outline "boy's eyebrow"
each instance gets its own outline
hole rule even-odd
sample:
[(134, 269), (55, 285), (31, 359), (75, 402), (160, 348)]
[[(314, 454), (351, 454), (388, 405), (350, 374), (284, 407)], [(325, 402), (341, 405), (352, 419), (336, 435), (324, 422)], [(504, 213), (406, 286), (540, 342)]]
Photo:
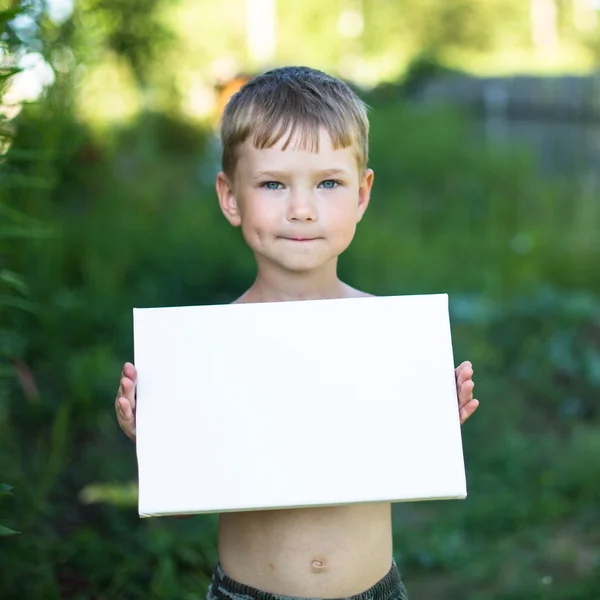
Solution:
[[(349, 175), (349, 171), (345, 169), (341, 168), (331, 168), (316, 171), (312, 171), (311, 174), (316, 175), (320, 177), (327, 177), (339, 175)], [(284, 177), (289, 176), (289, 171), (262, 171), (254, 174), (253, 177), (255, 179), (260, 179), (266, 177), (270, 177), (275, 179)]]

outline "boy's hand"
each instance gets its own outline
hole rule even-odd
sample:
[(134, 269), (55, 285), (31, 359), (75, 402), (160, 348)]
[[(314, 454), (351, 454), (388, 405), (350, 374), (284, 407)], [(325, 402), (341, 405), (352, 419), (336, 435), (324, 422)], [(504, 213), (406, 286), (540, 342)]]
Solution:
[(133, 364), (129, 363), (125, 363), (121, 377), (120, 384), (115, 403), (115, 408), (118, 422), (122, 430), (134, 443), (136, 439), (135, 420), (136, 398), (136, 392), (137, 372)]
[(479, 405), (479, 401), (473, 398), (473, 391), (474, 387), (473, 376), (473, 370), (472, 365), (469, 361), (465, 361), (455, 369), (456, 382), (458, 399), (459, 414), (461, 424), (463, 424), (475, 411)]

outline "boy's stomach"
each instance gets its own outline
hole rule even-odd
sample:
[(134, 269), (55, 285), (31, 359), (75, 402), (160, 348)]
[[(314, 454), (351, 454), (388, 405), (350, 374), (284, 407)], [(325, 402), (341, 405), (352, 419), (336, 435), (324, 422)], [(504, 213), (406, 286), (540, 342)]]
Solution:
[(315, 508), (221, 514), (219, 521), (219, 560), (223, 570), (231, 579), (266, 592), (290, 596), (321, 598), (340, 598), (358, 594), (370, 588), (389, 572), (392, 562), (391, 506), (387, 503)]

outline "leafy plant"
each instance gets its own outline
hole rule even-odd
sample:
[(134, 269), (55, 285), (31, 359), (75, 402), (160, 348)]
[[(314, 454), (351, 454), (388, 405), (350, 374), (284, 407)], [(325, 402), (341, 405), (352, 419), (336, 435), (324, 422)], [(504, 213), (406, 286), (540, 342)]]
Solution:
[[(7, 381), (13, 378), (20, 366), (21, 374), (26, 376), (27, 368), (18, 360), (24, 350), (24, 338), (15, 322), (14, 313), (21, 311), (33, 312), (33, 305), (28, 296), (28, 288), (23, 278), (14, 270), (7, 267), (0, 269), (0, 347), (0, 424), (2, 424), (7, 402)], [(0, 251), (4, 264), (10, 264), (16, 241), (27, 240), (39, 235), (43, 230), (38, 222), (10, 206), (7, 197), (9, 192), (17, 182), (18, 177), (10, 169), (7, 164), (7, 156), (10, 151), (12, 137), (11, 120), (4, 112), (0, 112), (0, 223)], [(13, 8), (0, 10), (0, 47), (2, 58), (0, 66), (0, 106), (4, 106), (5, 97), (12, 77), (22, 70), (16, 65), (16, 58), (24, 45), (11, 26), (16, 17), (26, 14), (28, 7), (28, 2), (15, 2)], [(4, 483), (0, 483), (0, 499), (11, 494), (12, 487)], [(19, 532), (0, 524), (0, 536), (17, 535)]]
[[(20, 534), (20, 532), (9, 528), (9, 527), (0, 524), (0, 537), (16, 535)], [(11, 495), (12, 488), (6, 484), (0, 483), (0, 499), (9, 495)]]

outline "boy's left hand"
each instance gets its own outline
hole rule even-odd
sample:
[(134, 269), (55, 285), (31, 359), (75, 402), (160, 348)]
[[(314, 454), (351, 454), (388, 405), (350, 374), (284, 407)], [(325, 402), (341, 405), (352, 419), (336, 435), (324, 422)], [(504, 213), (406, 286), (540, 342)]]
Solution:
[(473, 376), (473, 370), (472, 365), (469, 361), (465, 361), (458, 366), (455, 370), (457, 392), (460, 421), (461, 425), (473, 414), (479, 405), (479, 401), (473, 398), (473, 391), (474, 387)]

